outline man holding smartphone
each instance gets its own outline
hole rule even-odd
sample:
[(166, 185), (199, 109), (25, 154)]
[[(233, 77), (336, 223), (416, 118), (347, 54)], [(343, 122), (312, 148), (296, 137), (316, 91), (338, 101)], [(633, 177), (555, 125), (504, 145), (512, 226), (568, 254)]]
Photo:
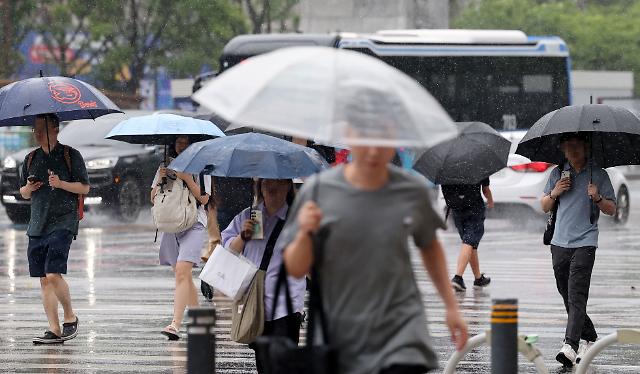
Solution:
[[(586, 311), (591, 275), (594, 264), (599, 232), (597, 222), (599, 211), (609, 216), (616, 213), (615, 193), (606, 170), (593, 165), (589, 165), (587, 155), (588, 146), (587, 137), (582, 133), (566, 133), (560, 138), (560, 148), (564, 154), (567, 162), (553, 170), (546, 185), (541, 203), (544, 212), (549, 212), (556, 203), (558, 207), (554, 235), (551, 242), (552, 261), (557, 288), (563, 299), (568, 316), (564, 344), (555, 359), (568, 368), (579, 362), (581, 358), (597, 339), (597, 334), (594, 326)], [(590, 222), (592, 203), (599, 209), (595, 221)]]
[[(31, 200), (31, 213), (27, 232), (29, 243), (27, 252), (30, 276), (40, 278), (42, 301), (50, 328), (43, 335), (33, 339), (34, 344), (53, 344), (72, 339), (77, 335), (78, 319), (73, 310), (68, 285), (61, 275), (67, 273), (67, 261), (71, 243), (78, 230), (78, 195), (86, 195), (90, 188), (84, 160), (78, 151), (58, 143), (59, 121), (55, 115), (49, 114), (38, 116), (33, 127), (34, 137), (39, 148), (27, 155), (22, 165), (20, 193), (24, 199)], [(58, 313), (58, 303), (62, 304), (64, 315), (63, 323), (61, 328)]]

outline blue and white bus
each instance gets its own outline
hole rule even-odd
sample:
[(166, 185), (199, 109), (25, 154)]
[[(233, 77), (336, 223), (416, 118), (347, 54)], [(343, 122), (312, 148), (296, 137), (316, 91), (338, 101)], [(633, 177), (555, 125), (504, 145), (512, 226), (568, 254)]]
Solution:
[(224, 49), (221, 59), (221, 71), (225, 70), (246, 58), (282, 47), (301, 45), (318, 45), (355, 50), (378, 58), (410, 75), (424, 86), (443, 106), (455, 121), (482, 121), (501, 131), (525, 130), (546, 113), (571, 104), (570, 81), (570, 57), (566, 44), (560, 37), (530, 37), (521, 31), (507, 30), (472, 30), (450, 29), (445, 30), (423, 29), (419, 30), (386, 30), (371, 34), (340, 33), (336, 34), (283, 34), (241, 35), (231, 40)]

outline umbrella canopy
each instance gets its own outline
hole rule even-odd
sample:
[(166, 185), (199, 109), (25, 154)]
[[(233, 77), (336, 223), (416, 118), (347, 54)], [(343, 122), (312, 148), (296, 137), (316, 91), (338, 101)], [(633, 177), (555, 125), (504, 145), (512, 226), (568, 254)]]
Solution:
[(546, 114), (533, 125), (519, 143), (516, 152), (534, 161), (542, 161), (560, 165), (564, 163), (565, 157), (559, 147), (560, 137), (565, 133), (585, 133), (590, 141), (590, 156), (593, 162), (600, 167), (604, 168), (621, 165), (633, 165), (640, 164), (640, 118), (637, 113), (625, 108), (599, 104), (567, 106)]
[(192, 96), (196, 101), (232, 123), (227, 130), (240, 126), (248, 126), (267, 131), (313, 140), (322, 144), (372, 145), (394, 147), (429, 147), (456, 135), (456, 130), (452, 120), (438, 102), (416, 81), (402, 72), (377, 59), (358, 52), (326, 47), (292, 47), (253, 57), (235, 66), (208, 83)]
[(313, 149), (295, 144), (279, 138), (257, 133), (247, 133), (210, 140), (193, 144), (179, 155), (168, 167), (173, 170), (195, 174), (202, 173), (217, 176), (226, 177), (282, 179), (290, 179), (308, 176), (329, 167), (326, 161)]
[(144, 144), (167, 145), (174, 141), (177, 136), (189, 136), (191, 143), (218, 137), (224, 137), (225, 135), (216, 125), (209, 121), (167, 113), (162, 113), (143, 116), (133, 117), (121, 122), (113, 128), (105, 138), (135, 144)]
[(456, 124), (460, 132), (456, 138), (443, 142), (427, 150), (415, 163), (414, 169), (436, 184), (475, 184), (507, 166), (508, 157), (511, 143), (490, 126), (480, 122), (460, 122)]
[(111, 113), (121, 113), (120, 109), (109, 99), (97, 89), (91, 85), (82, 81), (66, 77), (41, 77), (26, 79), (12, 83), (0, 89), (0, 126), (27, 126), (34, 125), (36, 116), (51, 113), (55, 114), (60, 121), (67, 121), (81, 119), (93, 119)]

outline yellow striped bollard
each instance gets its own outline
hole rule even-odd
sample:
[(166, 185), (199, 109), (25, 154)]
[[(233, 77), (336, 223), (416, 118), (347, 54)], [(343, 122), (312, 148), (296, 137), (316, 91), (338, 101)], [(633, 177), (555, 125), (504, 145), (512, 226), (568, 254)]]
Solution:
[(518, 343), (517, 339), (518, 327), (518, 312), (517, 299), (494, 299), (491, 312), (491, 360), (492, 374), (512, 374), (517, 373), (518, 359)]

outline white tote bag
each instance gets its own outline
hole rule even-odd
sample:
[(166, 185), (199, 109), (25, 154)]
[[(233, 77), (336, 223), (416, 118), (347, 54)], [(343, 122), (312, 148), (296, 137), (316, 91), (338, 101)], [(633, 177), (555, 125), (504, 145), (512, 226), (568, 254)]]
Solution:
[(240, 300), (250, 285), (258, 269), (258, 267), (244, 256), (226, 248), (218, 244), (198, 277), (207, 283), (217, 290), (235, 301)]

